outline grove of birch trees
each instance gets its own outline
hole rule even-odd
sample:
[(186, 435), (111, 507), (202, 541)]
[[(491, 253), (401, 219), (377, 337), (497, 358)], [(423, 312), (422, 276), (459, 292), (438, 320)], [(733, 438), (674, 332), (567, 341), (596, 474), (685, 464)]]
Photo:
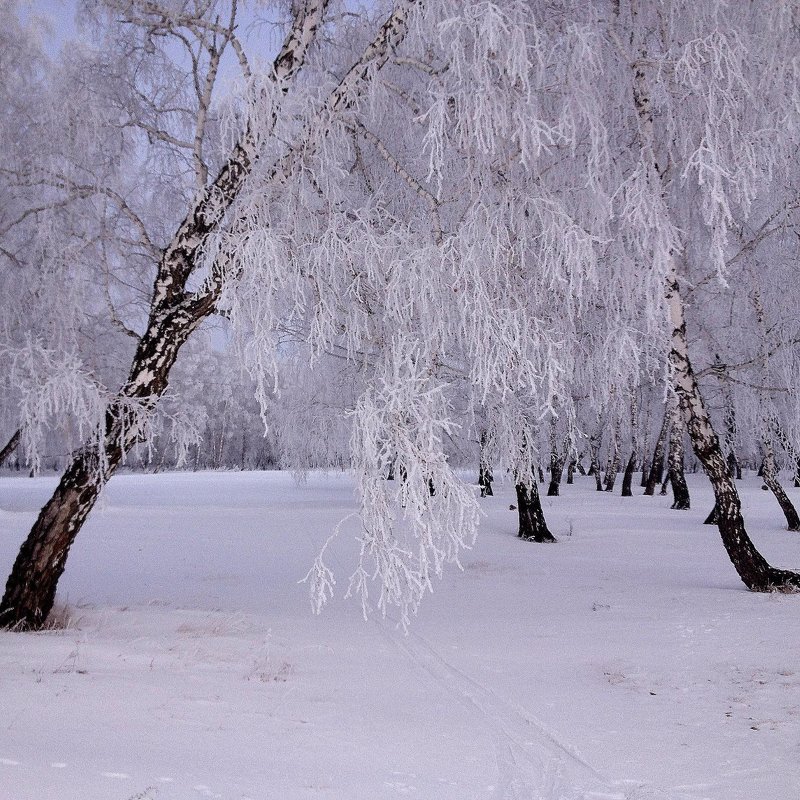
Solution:
[[(651, 493), (671, 485), (676, 511), (690, 507), (683, 466), (697, 463), (709, 477), (717, 503), (709, 512), (739, 577), (753, 591), (800, 591), (800, 573), (768, 564), (748, 536), (735, 481), (741, 467), (759, 468), (793, 530), (800, 525), (780, 470), (800, 481), (800, 174), (796, 168), (800, 131), (800, 4), (793, 0), (732, 3), (719, 0), (378, 0), (361, 6), (347, 0), (84, 0), (75, 41), (45, 48), (38, 21), (11, 0), (1, 0), (7, 24), (0, 33), (0, 459), (28, 471), (58, 465), (62, 478), (21, 547), (0, 604), (0, 625), (36, 629), (46, 623), (71, 546), (104, 487), (120, 467), (352, 468), (357, 482), (362, 550), (348, 583), (367, 608), (397, 605), (404, 620), (415, 610), (436, 575), (476, 538), (480, 517), (479, 472), (484, 495), (494, 478), (514, 483), (522, 539), (552, 542), (538, 492), (554, 495), (579, 472), (594, 474), (599, 489)], [(334, 584), (323, 550), (310, 572), (313, 603), (323, 606)]]

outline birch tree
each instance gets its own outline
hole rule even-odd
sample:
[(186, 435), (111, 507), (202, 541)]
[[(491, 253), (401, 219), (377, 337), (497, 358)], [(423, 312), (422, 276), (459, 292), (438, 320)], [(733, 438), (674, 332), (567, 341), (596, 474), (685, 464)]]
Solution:
[[(146, 328), (138, 340), (126, 382), (106, 407), (105, 420), (97, 442), (88, 444), (70, 463), (52, 499), (43, 508), (14, 565), (0, 609), (3, 624), (37, 627), (47, 616), (71, 544), (95, 502), (103, 484), (111, 477), (126, 451), (143, 435), (144, 419), (167, 387), (170, 371), (186, 338), (215, 310), (232, 257), (230, 247), (219, 246), (236, 222), (231, 209), (258, 161), (266, 161), (264, 179), (279, 183), (292, 167), (301, 143), (309, 139), (314, 126), (354, 98), (405, 35), (405, 23), (413, 2), (400, 2), (358, 59), (309, 117), (294, 148), (275, 156), (269, 146), (277, 132), (282, 102), (296, 82), (323, 21), (328, 2), (311, 1), (298, 5), (281, 48), (264, 80), (251, 86), (258, 98), (216, 171), (210, 172), (200, 150), (216, 80), (217, 54), (225, 45), (235, 49), (235, 5), (221, 18), (217, 7), (163, 6), (146, 2), (108, 9), (123, 16), (132, 49), (163, 62), (168, 54), (157, 47), (158, 37), (187, 40), (191, 66), (185, 80), (194, 81), (191, 160), (197, 180), (183, 220), (159, 252)], [(171, 140), (170, 132), (160, 127), (136, 123), (154, 141)], [(172, 112), (165, 106), (156, 110), (158, 119)], [(172, 146), (189, 152), (183, 141), (171, 141)], [(215, 245), (208, 243), (212, 234), (217, 234)]]
[[(653, 275), (663, 278), (669, 323), (669, 363), (671, 383), (685, 415), (694, 450), (712, 483), (716, 501), (716, 521), (727, 551), (740, 577), (752, 590), (795, 590), (800, 584), (799, 574), (771, 567), (757, 551), (745, 530), (739, 497), (704, 402), (690, 358), (687, 336), (682, 267), (688, 258), (707, 258), (723, 280), (727, 272), (726, 257), (734, 210), (746, 216), (760, 181), (767, 177), (776, 152), (767, 147), (761, 127), (770, 110), (755, 104), (759, 65), (755, 61), (765, 38), (786, 32), (787, 19), (752, 9), (737, 17), (742, 10), (717, 7), (689, 9), (679, 3), (655, 11), (650, 27), (639, 15), (644, 9), (634, 2), (621, 10), (631, 33), (627, 44), (615, 31), (611, 31), (623, 63), (630, 72), (623, 84), (630, 87), (631, 108), (638, 120), (639, 161), (626, 186), (622, 220), (629, 225), (634, 243), (638, 241), (642, 258), (653, 264)], [(673, 95), (661, 91), (665, 124), (660, 128), (655, 115), (653, 72), (656, 67), (671, 71), (676, 85), (692, 93), (691, 111), (679, 108)], [(676, 192), (680, 182), (694, 191), (700, 205), (692, 229), (703, 233), (694, 243), (681, 235)]]

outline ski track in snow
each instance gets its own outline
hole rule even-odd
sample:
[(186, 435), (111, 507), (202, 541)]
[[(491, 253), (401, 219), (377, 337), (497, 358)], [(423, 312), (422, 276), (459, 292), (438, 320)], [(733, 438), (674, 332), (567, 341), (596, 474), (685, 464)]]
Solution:
[(501, 797), (505, 800), (701, 800), (695, 795), (672, 792), (666, 793), (654, 787), (631, 781), (611, 781), (602, 775), (583, 759), (576, 749), (560, 740), (522, 707), (502, 698), (491, 688), (471, 677), (443, 657), (425, 638), (411, 630), (404, 635), (388, 621), (378, 621), (384, 633), (431, 682), (456, 697), (460, 703), (478, 714), (482, 723), (492, 731)]

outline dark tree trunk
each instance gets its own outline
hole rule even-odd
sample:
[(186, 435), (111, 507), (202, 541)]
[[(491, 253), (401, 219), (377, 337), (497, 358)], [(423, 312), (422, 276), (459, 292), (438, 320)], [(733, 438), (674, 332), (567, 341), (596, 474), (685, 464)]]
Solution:
[(576, 461), (575, 466), (577, 470), (582, 476), (586, 476), (589, 474), (583, 466), (582, 461), (583, 454), (580, 454)]
[(21, 436), (21, 429), (17, 429), (5, 446), (0, 451), (0, 466), (1, 468), (6, 461), (15, 451), (19, 443)]
[(538, 481), (543, 484), (545, 482), (545, 478), (544, 473), (541, 466), (537, 466)]
[(528, 486), (522, 483), (517, 483), (515, 487), (516, 491), (519, 520), (519, 527), (518, 536), (524, 540), (542, 543), (547, 542), (556, 542), (555, 538), (548, 529), (544, 516), (537, 486), (535, 480)]
[(648, 460), (646, 451), (642, 457), (642, 463), (640, 483), (640, 488), (645, 488), (647, 485), (649, 471), (647, 467)]
[(569, 462), (567, 466), (567, 473), (566, 484), (570, 485), (574, 484), (574, 473), (578, 463), (576, 459), (572, 458)]
[(599, 462), (597, 451), (593, 451), (591, 457), (591, 464), (589, 474), (595, 476), (596, 487), (596, 491), (601, 492), (603, 491), (602, 477)]
[(718, 515), (718, 508), (715, 502), (711, 511), (706, 518), (703, 523), (707, 525), (717, 525)]
[(655, 488), (662, 478), (664, 466), (664, 451), (669, 424), (670, 414), (669, 409), (665, 413), (661, 429), (655, 445), (652, 461), (645, 488), (644, 495), (651, 496), (655, 495)]
[(609, 459), (605, 475), (605, 483), (604, 490), (607, 492), (613, 492), (620, 465), (618, 451), (615, 451), (613, 458)]
[(131, 400), (140, 402), (147, 407), (166, 390), (170, 371), (184, 342), (210, 310), (216, 297), (206, 296), (202, 304), (182, 302), (175, 307), (152, 317), (147, 331), (139, 342), (128, 381), (120, 391), (119, 400), (107, 411), (103, 444), (104, 454), (102, 461), (97, 450), (88, 448), (75, 455), (51, 498), (42, 509), (14, 563), (0, 607), (0, 626), (35, 630), (43, 625), (54, 603), (57, 583), (64, 569), (71, 545), (96, 502), (103, 487), (117, 469), (123, 454), (137, 442), (136, 428), (127, 417), (126, 404)]
[(390, 461), (388, 466), (387, 477), (387, 481), (395, 481), (395, 469), (397, 458), (395, 454)]
[[(67, 555), (74, 539), (99, 496), (102, 484), (98, 477), (98, 457), (96, 453), (84, 453), (75, 458), (64, 474), (54, 494), (44, 507), (20, 551), (8, 579), (0, 611), (0, 626), (22, 629), (37, 629), (45, 622), (54, 602), (57, 584), (65, 567)], [(115, 452), (107, 452), (109, 467), (104, 471), (107, 479), (119, 463), (121, 452), (114, 444), (113, 439), (108, 443)]]
[(734, 451), (731, 451), (728, 455), (727, 461), (728, 469), (732, 477), (738, 480), (741, 480), (742, 474), (740, 465)]
[(735, 408), (731, 391), (729, 377), (725, 366), (717, 354), (715, 361), (715, 368), (718, 374), (723, 380), (724, 412), (724, 423), (725, 427), (724, 448), (728, 452), (727, 461), (729, 472), (736, 480), (741, 480), (742, 476), (740, 464), (736, 455), (736, 444), (738, 436)]
[(632, 484), (633, 476), (636, 466), (636, 456), (635, 452), (632, 452), (627, 463), (624, 474), (621, 493), (623, 497), (628, 497), (632, 496)]
[(800, 488), (800, 457), (798, 457), (795, 462), (794, 485), (795, 488)]
[(550, 482), (548, 487), (547, 496), (559, 496), (560, 483), (563, 475), (564, 459), (555, 453), (552, 453), (550, 463)]
[(770, 443), (765, 443), (765, 457), (763, 463), (763, 474), (764, 482), (773, 494), (778, 502), (784, 514), (787, 524), (788, 531), (800, 531), (800, 518), (794, 506), (779, 481), (777, 472), (775, 465), (774, 455)]
[(493, 479), (493, 474), (490, 466), (487, 462), (485, 454), (487, 437), (486, 431), (482, 431), (480, 437), (480, 453), (479, 474), (478, 481), (480, 488), (480, 493), (481, 497), (493, 496), (493, 491), (492, 487)]
[(673, 502), (671, 506), (672, 510), (690, 510), (690, 497), (684, 473), (684, 446), (683, 442), (684, 428), (680, 415), (680, 410), (677, 408), (671, 431), (668, 464), (668, 472), (673, 494)]
[(486, 466), (481, 464), (479, 472), (479, 484), (481, 497), (493, 496), (493, 491), (492, 487), (493, 479), (493, 472)]

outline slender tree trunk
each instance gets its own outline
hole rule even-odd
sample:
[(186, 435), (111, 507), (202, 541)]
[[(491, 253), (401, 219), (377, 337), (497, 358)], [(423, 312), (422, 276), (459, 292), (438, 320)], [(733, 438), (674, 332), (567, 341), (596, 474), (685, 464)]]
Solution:
[(775, 463), (774, 453), (770, 442), (765, 442), (765, 456), (763, 464), (763, 477), (765, 483), (777, 500), (785, 516), (788, 531), (800, 531), (800, 518), (794, 506), (779, 481)]
[(580, 453), (575, 463), (575, 466), (578, 472), (583, 476), (587, 476), (588, 474), (582, 463), (583, 453)]
[(661, 496), (666, 496), (668, 492), (668, 488), (670, 484), (671, 476), (668, 468), (664, 475), (663, 481), (661, 483), (659, 494)]
[(631, 434), (630, 446), (631, 444), (631, 452), (625, 467), (623, 479), (621, 495), (624, 497), (632, 496), (632, 484), (633, 476), (636, 466), (636, 457), (639, 447), (639, 410), (637, 397), (633, 395), (631, 402), (630, 416), (631, 424), (630, 430)]
[(647, 455), (647, 451), (644, 451), (642, 455), (641, 465), (641, 469), (640, 488), (646, 488), (647, 484), (648, 477), (649, 471), (647, 467), (648, 460)]
[(395, 481), (395, 468), (397, 459), (397, 455), (395, 454), (390, 461), (388, 466), (387, 475), (387, 481)]
[(684, 473), (684, 428), (680, 414), (680, 409), (676, 406), (670, 437), (670, 444), (668, 462), (668, 472), (673, 494), (673, 501), (671, 508), (675, 510), (690, 510), (690, 497)]
[(0, 451), (0, 466), (1, 468), (8, 458), (13, 454), (17, 447), (21, 438), (21, 429), (17, 429), (6, 444)]
[(601, 492), (603, 491), (603, 485), (598, 454), (596, 449), (592, 449), (591, 456), (591, 464), (589, 474), (595, 476), (596, 487), (596, 491)]
[[(14, 563), (0, 607), (0, 627), (40, 628), (53, 606), (58, 581), (63, 572), (71, 545), (96, 502), (104, 485), (117, 469), (123, 454), (136, 443), (138, 436), (127, 409), (128, 401), (138, 401), (147, 408), (166, 390), (170, 371), (184, 342), (210, 310), (205, 304), (179, 303), (178, 307), (152, 317), (147, 331), (139, 342), (128, 381), (120, 391), (119, 400), (107, 411), (102, 456), (94, 447), (78, 452), (67, 468), (54, 494), (42, 509)], [(205, 303), (212, 305), (215, 298), (205, 298)]]
[(644, 495), (651, 496), (655, 495), (655, 487), (661, 481), (664, 467), (664, 450), (669, 426), (670, 412), (668, 408), (665, 413), (661, 429), (654, 448), (652, 461), (645, 488)]
[(519, 529), (518, 536), (524, 540), (542, 543), (547, 542), (556, 542), (555, 538), (548, 529), (543, 512), (536, 481), (532, 480), (529, 487), (522, 483), (517, 483), (515, 487), (516, 491), (519, 520)]
[(550, 468), (550, 482), (548, 487), (547, 496), (559, 496), (560, 484), (563, 476), (564, 458), (554, 452), (551, 453)]
[(607, 467), (605, 477), (605, 485), (604, 490), (607, 492), (613, 492), (618, 472), (620, 468), (619, 444), (615, 437), (613, 456), (610, 457)]
[(725, 407), (724, 417), (725, 433), (724, 445), (728, 453), (727, 462), (730, 473), (736, 480), (741, 480), (742, 476), (740, 464), (736, 454), (736, 446), (738, 435), (735, 408), (729, 382), (729, 377), (725, 368), (717, 355), (715, 366), (718, 374), (723, 380), (723, 392)]
[(493, 496), (493, 491), (492, 487), (493, 479), (493, 474), (490, 466), (487, 462), (485, 451), (486, 449), (487, 436), (486, 431), (482, 431), (480, 437), (480, 458), (478, 482), (480, 487), (480, 493), (481, 497)]
[(571, 458), (567, 466), (567, 473), (566, 484), (570, 485), (574, 484), (574, 473), (578, 462), (575, 458)]
[(731, 475), (733, 477), (737, 480), (741, 480), (742, 474), (741, 466), (734, 451), (731, 451), (728, 456), (727, 461), (728, 468)]
[(632, 490), (632, 486), (633, 474), (636, 468), (636, 453), (632, 452), (629, 458), (625, 469), (622, 486), (622, 497), (629, 497), (633, 495)]

